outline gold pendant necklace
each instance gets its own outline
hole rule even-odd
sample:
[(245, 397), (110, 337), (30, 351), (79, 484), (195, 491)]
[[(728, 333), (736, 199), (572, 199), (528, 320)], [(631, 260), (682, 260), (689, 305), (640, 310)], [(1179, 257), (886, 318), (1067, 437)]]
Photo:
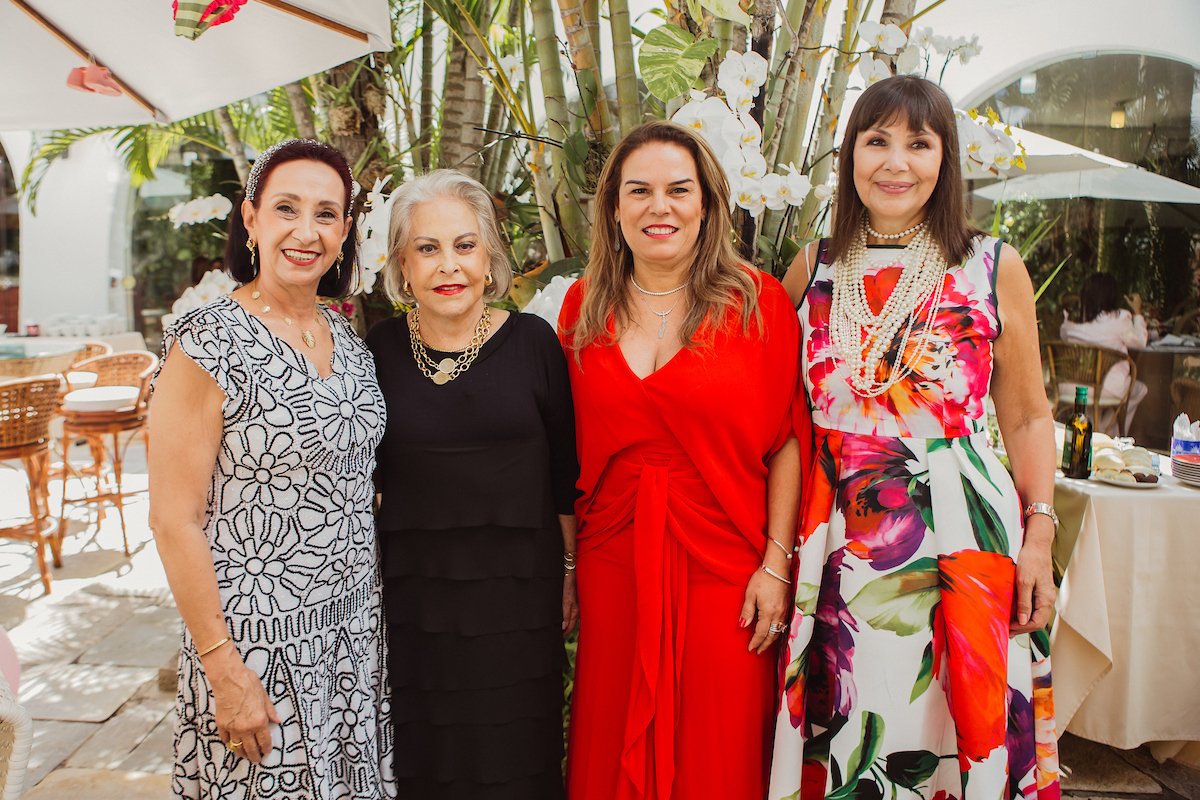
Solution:
[(474, 335), (464, 351), (456, 358), (445, 357), (436, 363), (432, 360), (420, 335), (419, 308), (409, 313), (407, 319), (410, 335), (410, 343), (415, 363), (424, 375), (437, 385), (444, 385), (469, 369), (490, 332), (490, 308), (486, 306), (476, 326)]
[[(302, 340), (307, 347), (311, 349), (316, 347), (316, 341), (313, 329), (309, 328), (301, 328), (300, 331)], [(251, 294), (251, 299), (258, 301), (264, 294), (258, 289), (256, 281)], [(292, 327), (296, 326), (293, 318), (281, 313), (281, 317), (287, 326)], [(259, 310), (262, 315), (269, 314), (272, 310), (270, 303), (264, 303)]]

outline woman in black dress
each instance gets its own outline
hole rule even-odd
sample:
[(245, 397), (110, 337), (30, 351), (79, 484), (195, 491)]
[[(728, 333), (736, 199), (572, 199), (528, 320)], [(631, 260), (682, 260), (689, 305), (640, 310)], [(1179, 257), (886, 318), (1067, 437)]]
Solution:
[(383, 495), (378, 520), (391, 660), (397, 787), (402, 798), (483, 800), (561, 798), (563, 635), (576, 625), (573, 504), (577, 474), (572, 404), (565, 360), (552, 328), (538, 317), (488, 308), (486, 302), (505, 296), (512, 280), (490, 195), (479, 183), (455, 171), (439, 170), (403, 185), (393, 202), (384, 286), (390, 298), (417, 305), (410, 314), (378, 324), (367, 337), (389, 413), (378, 455), (377, 490)]

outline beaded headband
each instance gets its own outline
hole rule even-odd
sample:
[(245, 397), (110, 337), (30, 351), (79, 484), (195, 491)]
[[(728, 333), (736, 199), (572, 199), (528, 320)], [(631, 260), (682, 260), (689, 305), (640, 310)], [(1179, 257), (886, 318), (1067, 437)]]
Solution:
[[(327, 144), (311, 139), (294, 138), (276, 143), (263, 151), (255, 161), (248, 177), (246, 184), (244, 197), (251, 202), (255, 201), (262, 175), (275, 154), (283, 148), (299, 143), (314, 145), (324, 148), (333, 149)], [(346, 176), (350, 178), (351, 192), (350, 200), (352, 204), (361, 187), (348, 171)], [(348, 206), (347, 215), (351, 213)]]

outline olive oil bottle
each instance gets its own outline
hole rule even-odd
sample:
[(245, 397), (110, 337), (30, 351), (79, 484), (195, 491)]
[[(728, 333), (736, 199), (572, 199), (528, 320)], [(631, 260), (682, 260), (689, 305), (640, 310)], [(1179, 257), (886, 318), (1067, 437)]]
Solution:
[(1086, 413), (1088, 387), (1079, 385), (1076, 389), (1074, 412), (1066, 424), (1061, 464), (1062, 473), (1067, 477), (1087, 479), (1090, 475), (1092, 451), (1091, 443), (1092, 435), (1092, 424)]

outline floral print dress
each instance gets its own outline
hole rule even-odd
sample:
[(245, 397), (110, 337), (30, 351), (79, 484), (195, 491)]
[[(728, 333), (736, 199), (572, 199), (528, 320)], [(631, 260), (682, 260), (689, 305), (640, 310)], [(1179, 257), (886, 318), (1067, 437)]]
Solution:
[(271, 726), (273, 750), (258, 766), (229, 749), (217, 735), (211, 689), (186, 628), (180, 657), (173, 794), (180, 798), (235, 800), (378, 800), (395, 797), (392, 761), (392, 731), (380, 582), (372, 507), (375, 450), (385, 426), (385, 410), (371, 355), (343, 318), (325, 311), (334, 342), (331, 374), (322, 379), (309, 359), (275, 335), (226, 295), (180, 318), (165, 334), (164, 359), (175, 346), (209, 374), (223, 391), (223, 436), (210, 484), (205, 526), (228, 630), (246, 665), (259, 676), (282, 721)]
[[(862, 398), (851, 391), (847, 368), (832, 346), (829, 329), (833, 272), (830, 264), (818, 263), (801, 307), (803, 371), (816, 437), (816, 464), (805, 492), (794, 614), (786, 646), (769, 799), (921, 798), (925, 800), (992, 800), (1023, 797), (1053, 800), (1059, 793), (1048, 641), (1044, 633), (1009, 637), (1016, 560), (1023, 538), (1020, 503), (1010, 476), (986, 444), (985, 401), (991, 379), (993, 345), (1000, 332), (995, 285), (999, 241), (982, 237), (965, 263), (950, 269), (934, 314), (929, 353), (908, 376), (878, 398)], [(871, 248), (865, 288), (877, 314), (901, 273), (894, 248)], [(920, 318), (911, 342), (930, 319)]]

